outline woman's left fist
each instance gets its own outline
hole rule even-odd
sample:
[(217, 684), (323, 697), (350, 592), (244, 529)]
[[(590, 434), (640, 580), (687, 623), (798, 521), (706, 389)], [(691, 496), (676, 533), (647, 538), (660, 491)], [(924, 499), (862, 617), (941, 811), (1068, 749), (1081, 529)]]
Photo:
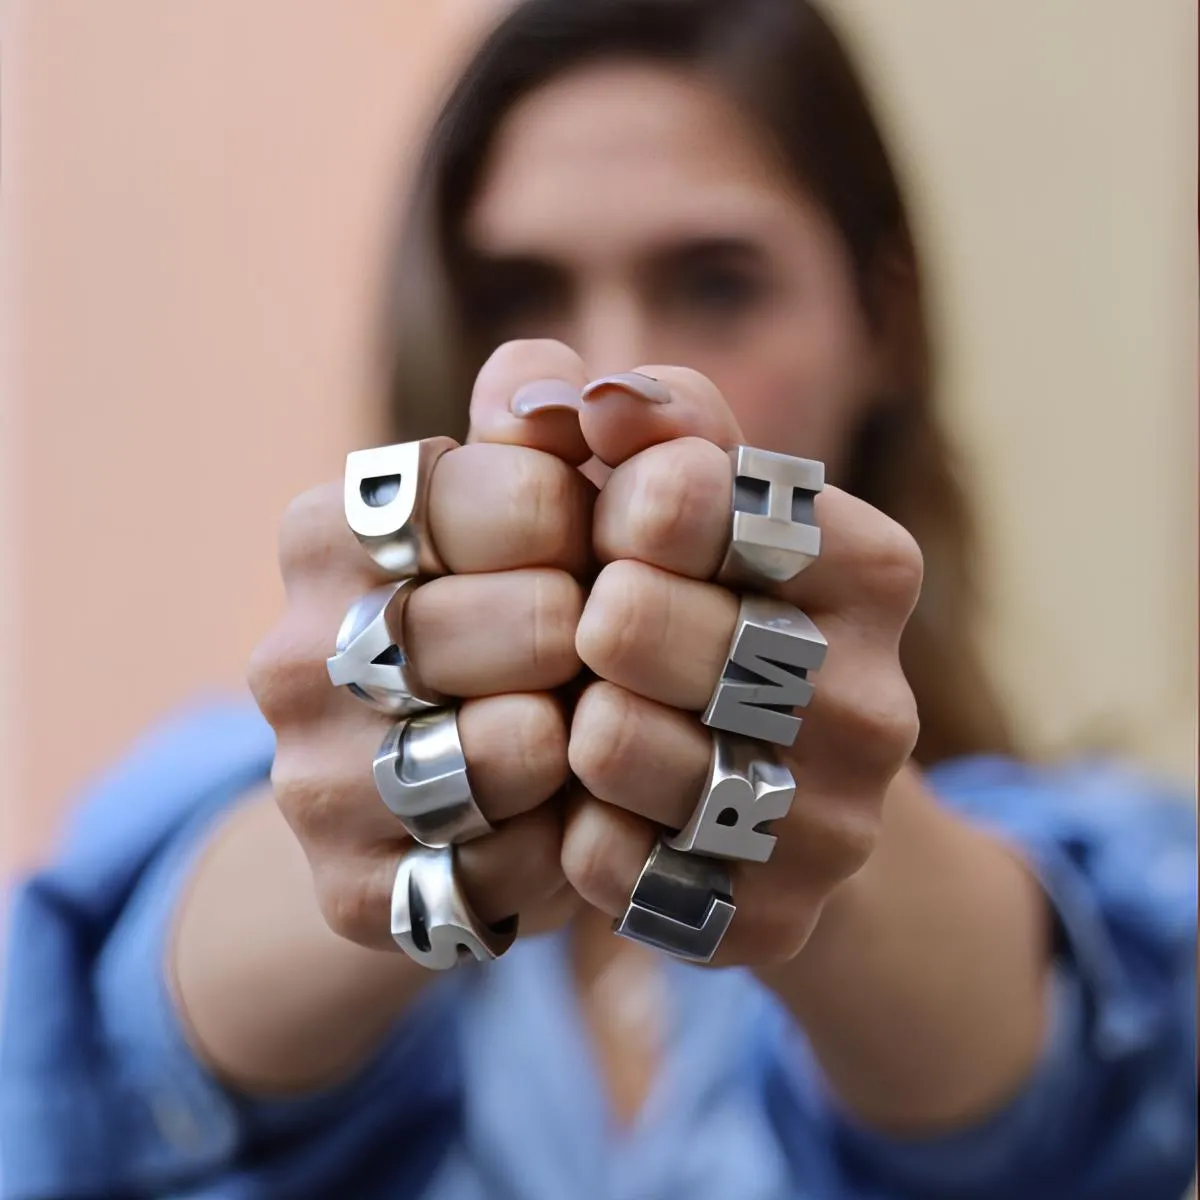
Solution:
[[(581, 785), (568, 814), (561, 859), (566, 877), (586, 901), (619, 919), (659, 834), (685, 827), (706, 789), (714, 734), (700, 719), (725, 671), (741, 603), (739, 595), (712, 582), (730, 546), (733, 469), (726, 448), (743, 441), (737, 423), (716, 387), (692, 370), (653, 366), (591, 385), (585, 392), (582, 431), (596, 457), (613, 469), (597, 501), (593, 540), (602, 569), (584, 606), (576, 637), (577, 654), (597, 677), (578, 699), (569, 736), (569, 765)], [(819, 558), (789, 582), (759, 589), (807, 613), (829, 645), (793, 746), (761, 744), (764, 758), (777, 751), (795, 779), (795, 797), (788, 814), (769, 827), (777, 842), (767, 862), (729, 861), (736, 914), (713, 962), (765, 967), (788, 961), (802, 949), (831, 893), (864, 864), (876, 843), (885, 793), (912, 750), (919, 730), (915, 702), (898, 660), (901, 634), (919, 595), (923, 559), (913, 537), (889, 517), (838, 488), (825, 487), (814, 502), (822, 539)]]

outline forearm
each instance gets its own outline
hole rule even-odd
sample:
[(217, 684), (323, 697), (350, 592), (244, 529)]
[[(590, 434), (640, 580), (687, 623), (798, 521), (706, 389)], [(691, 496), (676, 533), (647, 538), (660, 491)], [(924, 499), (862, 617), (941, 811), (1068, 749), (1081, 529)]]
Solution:
[(231, 814), (202, 853), (182, 897), (168, 948), (167, 971), (184, 1026), (195, 1049), (223, 1079), (248, 1094), (276, 1095), (314, 1088), (345, 1078), (368, 1057), (430, 976), (405, 956), (364, 949), (332, 934), (319, 911), (305, 854), (266, 791)]
[(980, 1118), (1015, 1092), (1032, 1069), (1042, 1043), (1049, 948), (1047, 905), (1035, 880), (1010, 849), (946, 811), (931, 797), (914, 769), (899, 775), (888, 797), (880, 844), (867, 866), (832, 897), (805, 951), (784, 967), (763, 974), (802, 1026), (836, 1094), (863, 1120), (884, 1130), (916, 1134), (948, 1128)]

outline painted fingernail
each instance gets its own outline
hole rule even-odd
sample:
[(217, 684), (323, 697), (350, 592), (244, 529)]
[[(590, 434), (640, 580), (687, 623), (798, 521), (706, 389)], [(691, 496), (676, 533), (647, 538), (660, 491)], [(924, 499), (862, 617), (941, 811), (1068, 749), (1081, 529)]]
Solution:
[(586, 401), (598, 399), (610, 390), (624, 392), (656, 404), (665, 404), (671, 401), (671, 392), (660, 380), (638, 372), (625, 372), (602, 377), (589, 383), (582, 391), (582, 399)]
[(578, 387), (560, 379), (542, 379), (525, 384), (516, 391), (510, 402), (510, 410), (515, 416), (524, 417), (545, 411), (558, 410), (581, 411), (581, 393)]

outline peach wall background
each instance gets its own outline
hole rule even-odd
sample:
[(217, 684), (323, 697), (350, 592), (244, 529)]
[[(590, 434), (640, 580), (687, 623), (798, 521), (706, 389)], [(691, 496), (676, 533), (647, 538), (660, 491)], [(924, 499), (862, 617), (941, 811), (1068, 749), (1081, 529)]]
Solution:
[[(43, 850), (73, 790), (162, 710), (203, 688), (238, 686), (246, 654), (281, 604), (273, 563), (274, 523), (291, 493), (339, 471), (345, 450), (370, 438), (365, 348), (372, 286), (398, 173), (445, 76), (498, 3), (412, 0), (0, 0), (0, 634), (7, 652), (0, 684), (0, 841), (9, 867)], [(1045, 748), (1107, 735), (1155, 767), (1185, 776), (1192, 770), (1195, 708), (1196, 8), (1193, 0), (1015, 0), (996, 6), (949, 0), (840, 0), (834, 6), (857, 37), (908, 159), (948, 342), (947, 402), (968, 451), (993, 537), (986, 565), (995, 602), (988, 648), (1032, 738)]]

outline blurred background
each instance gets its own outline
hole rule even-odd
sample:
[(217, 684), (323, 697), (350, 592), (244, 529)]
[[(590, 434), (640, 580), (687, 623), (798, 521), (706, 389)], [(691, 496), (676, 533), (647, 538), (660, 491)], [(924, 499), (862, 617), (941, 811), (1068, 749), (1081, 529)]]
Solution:
[[(499, 6), (490, 0), (103, 0), (0, 0), (0, 723), (0, 873), (44, 852), (75, 790), (163, 710), (203, 691), (240, 687), (245, 658), (282, 604), (273, 561), (276, 520), (291, 494), (340, 472), (345, 451), (371, 440), (368, 343), (384, 242), (409, 153), (458, 62)], [(1042, 752), (1112, 748), (1170, 776), (1194, 777), (1196, 708), (1197, 16), (1195, 0), (1011, 0), (1001, 5), (945, 0), (834, 0), (828, 5), (857, 43), (906, 171), (930, 267), (943, 349), (944, 397), (967, 457), (987, 536), (988, 650), (1027, 739)]]

